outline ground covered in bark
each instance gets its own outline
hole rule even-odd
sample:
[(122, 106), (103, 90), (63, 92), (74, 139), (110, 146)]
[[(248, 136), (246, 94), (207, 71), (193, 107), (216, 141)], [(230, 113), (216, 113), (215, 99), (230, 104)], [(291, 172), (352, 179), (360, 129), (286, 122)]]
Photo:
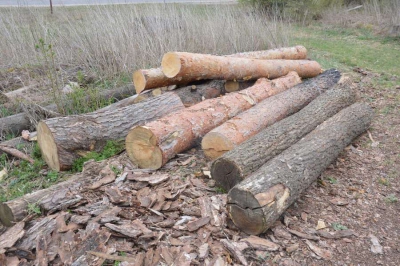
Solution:
[[(0, 265), (118, 265), (156, 265), (384, 265), (397, 265), (400, 260), (400, 183), (400, 87), (392, 86), (377, 90), (375, 80), (383, 80), (380, 75), (361, 69), (356, 69), (350, 76), (361, 101), (369, 102), (376, 112), (371, 128), (348, 147), (339, 157), (303, 195), (298, 201), (291, 206), (269, 231), (257, 237), (247, 235), (237, 230), (226, 213), (226, 195), (209, 176), (209, 165), (199, 148), (180, 155), (157, 172), (137, 170), (123, 154), (103, 162), (87, 162), (81, 175), (82, 183), (78, 189), (73, 191), (61, 191), (52, 200), (63, 204), (62, 210), (55, 209), (45, 216), (35, 217), (30, 221), (19, 223), (7, 231), (0, 227)], [(398, 77), (389, 77), (398, 81)]]

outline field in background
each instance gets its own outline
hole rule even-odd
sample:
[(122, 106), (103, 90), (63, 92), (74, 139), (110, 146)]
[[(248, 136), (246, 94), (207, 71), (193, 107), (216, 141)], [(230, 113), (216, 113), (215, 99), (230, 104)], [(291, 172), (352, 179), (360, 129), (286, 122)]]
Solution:
[[(306, 21), (302, 19), (298, 23), (283, 21), (264, 12), (239, 5), (195, 5), (155, 5), (86, 6), (58, 8), (53, 16), (46, 8), (0, 8), (0, 83), (4, 85), (0, 89), (12, 90), (36, 80), (42, 83), (41, 89), (56, 97), (59, 89), (70, 81), (77, 81), (80, 86), (76, 94), (76, 102), (79, 102), (79, 95), (85, 95), (98, 88), (111, 88), (119, 84), (131, 82), (131, 75), (134, 70), (141, 68), (158, 67), (163, 54), (168, 51), (183, 51), (218, 54), (227, 54), (299, 44), (306, 46), (309, 52), (309, 57), (320, 62), (325, 69), (333, 67), (350, 74), (356, 81), (360, 80), (359, 72), (367, 73), (370, 80), (364, 83), (370, 93), (361, 96), (376, 106), (377, 113), (383, 121), (390, 121), (399, 114), (400, 100), (398, 91), (400, 71), (400, 37), (392, 34), (380, 35), (378, 19), (367, 22), (361, 19), (366, 11), (373, 17), (384, 12), (370, 9), (355, 11), (346, 17), (344, 11), (327, 10), (321, 21)], [(61, 177), (52, 171), (43, 170), (44, 164), (37, 152), (35, 158), (38, 163), (32, 166), (26, 163), (18, 163), (10, 161), (4, 156), (0, 159), (0, 170), (4, 167), (8, 168), (10, 174), (0, 182), (1, 202), (60, 181)], [(334, 12), (341, 18), (334, 21)], [(78, 113), (86, 110), (76, 106)], [(86, 107), (95, 103), (85, 102)], [(87, 75), (92, 77), (90, 81), (86, 80)], [(359, 22), (353, 22), (359, 17)], [(51, 81), (50, 76), (56, 79)]]
[(234, 5), (210, 5), (150, 4), (142, 5), (82, 6), (57, 8), (54, 14), (50, 16), (48, 8), (0, 8), (0, 28), (2, 68), (11, 67), (23, 67), (43, 64), (38, 58), (41, 54), (36, 47), (42, 39), (46, 45), (51, 45), (55, 60), (56, 67), (63, 68), (82, 67), (95, 73), (98, 78), (109, 79), (129, 75), (137, 68), (159, 67), (163, 53), (170, 51), (182, 51), (218, 54), (227, 54), (245, 51), (266, 49), (289, 44), (286, 27), (278, 21), (268, 18), (265, 13), (257, 12), (253, 8)]

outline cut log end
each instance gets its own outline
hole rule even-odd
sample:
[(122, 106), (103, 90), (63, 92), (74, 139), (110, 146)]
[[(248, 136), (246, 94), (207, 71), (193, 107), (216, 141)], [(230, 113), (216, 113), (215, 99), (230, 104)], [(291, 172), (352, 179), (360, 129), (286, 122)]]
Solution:
[(60, 164), (58, 156), (58, 149), (56, 144), (52, 133), (49, 128), (45, 123), (41, 122), (40, 121), (37, 127), (37, 140), (41, 150), (42, 155), (45, 161), (51, 169), (58, 171), (62, 171)]
[(213, 160), (221, 156), (226, 152), (229, 151), (234, 148), (235, 145), (227, 138), (223, 135), (218, 133), (210, 132), (202, 139), (202, 141), (201, 145), (205, 155), (210, 159)]
[(0, 203), (0, 220), (2, 224), (8, 227), (12, 226), (14, 221), (15, 221), (14, 216), (12, 211), (6, 204), (2, 203)]
[(242, 172), (239, 166), (235, 164), (236, 163), (225, 158), (219, 158), (213, 162), (211, 169), (211, 174), (212, 178), (216, 181), (218, 185), (227, 191), (228, 191), (232, 188), (237, 184), (242, 181), (244, 177), (241, 174)]
[(133, 72), (133, 81), (136, 93), (137, 94), (141, 93), (145, 88), (146, 86), (146, 78), (144, 74), (143, 74), (141, 70), (140, 70)]
[(165, 76), (172, 78), (174, 77), (180, 72), (181, 68), (181, 61), (179, 55), (175, 53), (171, 52), (164, 54), (162, 61), (162, 70)]
[(248, 191), (234, 187), (233, 189), (229, 191), (228, 198), (228, 212), (232, 220), (236, 226), (247, 234), (256, 235), (260, 234), (266, 231), (271, 225), (266, 225), (269, 221), (269, 213), (281, 212), (288, 207), (287, 201), (290, 197), (290, 190), (282, 184), (276, 184), (264, 192), (254, 195)]
[(129, 158), (141, 168), (150, 169), (159, 169), (162, 165), (163, 161), (162, 157), (162, 153), (159, 147), (157, 147), (157, 140), (153, 133), (148, 129), (146, 127), (138, 126), (129, 131), (129, 133), (126, 138), (126, 150)]
[(226, 81), (225, 85), (224, 85), (226, 93), (227, 92), (234, 92), (239, 90), (239, 82), (235, 81)]

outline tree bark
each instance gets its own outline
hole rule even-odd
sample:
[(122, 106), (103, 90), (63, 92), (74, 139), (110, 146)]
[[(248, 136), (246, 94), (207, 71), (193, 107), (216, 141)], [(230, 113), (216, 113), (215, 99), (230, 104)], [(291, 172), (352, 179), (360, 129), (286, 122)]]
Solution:
[[(173, 78), (169, 78), (164, 75), (161, 68), (154, 68), (150, 69), (141, 69), (134, 72), (133, 77), (133, 81), (137, 94), (141, 93), (144, 90), (172, 85), (176, 84), (181, 85), (185, 85), (189, 83), (193, 79), (186, 79), (181, 77)], [(260, 51), (240, 53), (229, 55), (226, 57), (252, 58), (255, 59), (289, 59), (293, 60), (306, 59), (307, 55), (307, 49), (303, 46), (296, 46), (294, 47), (282, 48)]]
[(302, 192), (310, 186), (317, 178), (355, 138), (368, 129), (374, 113), (370, 107), (362, 103), (356, 103), (340, 112), (326, 121), (298, 142), (264, 165), (250, 176), (231, 189), (228, 194), (228, 214), (237, 227), (249, 234), (259, 234), (265, 232), (295, 200), (299, 198)]
[(293, 47), (288, 47), (272, 49), (259, 51), (246, 52), (229, 55), (227, 57), (247, 58), (258, 59), (278, 59), (295, 60), (299, 60), (306, 59), (307, 57), (307, 51), (305, 47), (300, 45)]
[[(5, 134), (10, 133), (15, 135), (19, 135), (22, 131), (31, 128), (31, 121), (27, 118), (25, 113), (19, 113), (14, 115), (13, 115), (2, 118), (0, 118), (0, 134)], [(134, 94), (133, 86), (129, 85), (118, 88), (114, 90), (101, 92), (100, 95), (101, 99), (107, 100), (110, 99), (114, 99), (118, 100), (123, 99), (130, 95)], [(51, 104), (44, 107), (46, 109), (53, 111), (57, 110), (56, 104)], [(89, 96), (87, 98), (83, 100), (89, 100)]]
[(350, 104), (355, 100), (354, 93), (344, 88), (335, 88), (320, 96), (302, 110), (295, 114), (265, 129), (256, 135), (214, 161), (211, 167), (211, 176), (222, 187), (228, 191), (234, 186), (240, 182), (253, 172), (260, 168), (264, 164), (298, 141), (321, 123)]
[(57, 194), (66, 194), (67, 191), (74, 191), (76, 187), (80, 185), (78, 182), (83, 177), (79, 174), (72, 177), (66, 181), (56, 184), (46, 189), (39, 190), (35, 192), (28, 194), (16, 199), (6, 202), (0, 203), (0, 221), (6, 226), (12, 226), (15, 222), (22, 221), (28, 214), (28, 204), (35, 204), (36, 206), (40, 206), (41, 202), (51, 202), (51, 199)]
[[(238, 145), (258, 133), (265, 128), (286, 117), (300, 110), (319, 95), (324, 92), (338, 81), (340, 73), (334, 70), (325, 73), (296, 86), (273, 97), (266, 99), (250, 109), (229, 120), (223, 124), (207, 133), (202, 140), (202, 148), (207, 157), (214, 160), (229, 151), (233, 149)], [(325, 80), (325, 86), (314, 88), (315, 80)], [(308, 119), (314, 116), (309, 116)], [(266, 154), (260, 153), (264, 156)]]
[(158, 169), (177, 154), (195, 145), (199, 139), (212, 129), (241, 112), (248, 109), (253, 105), (262, 100), (295, 85), (301, 81), (296, 72), (291, 72), (287, 76), (271, 81), (265, 79), (261, 79), (253, 86), (239, 93), (231, 93), (217, 99), (212, 99), (204, 101), (189, 108), (177, 112), (170, 116), (148, 123), (143, 126), (137, 126), (131, 129), (128, 134), (126, 140), (126, 149), (129, 156), (132, 161), (138, 164), (140, 168)]
[(126, 137), (126, 135), (130, 128), (136, 125), (141, 125), (145, 123), (161, 117), (172, 112), (185, 109), (179, 97), (172, 93), (168, 93), (137, 104), (102, 112), (97, 112), (81, 115), (57, 118), (41, 121), (38, 125), (37, 129), (38, 135), (38, 142), (44, 159), (51, 169), (61, 171), (70, 169), (74, 160), (80, 157), (79, 153), (83, 151), (97, 151), (103, 148), (107, 140), (118, 140)]
[(286, 75), (289, 71), (295, 71), (303, 78), (310, 78), (316, 76), (321, 73), (321, 67), (317, 62), (305, 60), (265, 60), (242, 58), (217, 56), (202, 54), (171, 52), (164, 54), (162, 61), (162, 69), (164, 74), (170, 78), (180, 78), (193, 81), (205, 79), (243, 80), (257, 79), (262, 77), (272, 79)]
[(7, 92), (0, 92), (0, 104), (4, 104), (5, 103), (14, 101), (16, 99), (25, 97), (24, 95), (27, 91), (32, 89), (39, 86), (37, 85), (39, 84), (34, 84), (26, 86), (25, 86), (16, 90), (11, 91)]

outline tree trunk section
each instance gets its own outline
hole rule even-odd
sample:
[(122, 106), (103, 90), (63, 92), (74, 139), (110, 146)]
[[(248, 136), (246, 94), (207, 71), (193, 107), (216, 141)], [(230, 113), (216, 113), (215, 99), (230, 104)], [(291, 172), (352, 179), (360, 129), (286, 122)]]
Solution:
[[(31, 125), (30, 121), (27, 117), (25, 113), (20, 113), (13, 115), (2, 118), (0, 118), (0, 135), (10, 133), (15, 135), (19, 135), (23, 130), (30, 129)], [(110, 99), (114, 99), (118, 100), (126, 98), (128, 96), (133, 94), (133, 86), (128, 86), (118, 88), (114, 90), (106, 91), (100, 93), (100, 98), (106, 100)], [(43, 108), (53, 111), (57, 110), (56, 104), (51, 104)], [(87, 98), (83, 100), (89, 100), (89, 96)]]
[(291, 71), (295, 71), (303, 78), (309, 78), (314, 77), (321, 73), (321, 67), (317, 62), (305, 60), (265, 60), (242, 58), (217, 56), (202, 54), (171, 52), (164, 55), (162, 61), (162, 69), (164, 74), (170, 78), (181, 78), (185, 80), (219, 79), (230, 80), (248, 80), (262, 78), (262, 77), (272, 79), (280, 77), (285, 75)]
[(23, 220), (28, 214), (28, 204), (34, 204), (39, 207), (42, 202), (51, 202), (51, 200), (56, 194), (61, 193), (65, 190), (75, 191), (75, 188), (79, 185), (78, 181), (82, 179), (82, 175), (75, 175), (66, 181), (56, 184), (46, 189), (39, 190), (35, 192), (28, 194), (16, 199), (6, 202), (0, 203), (0, 221), (6, 226), (11, 226), (15, 223)]
[(295, 60), (299, 60), (306, 59), (307, 57), (307, 51), (305, 47), (300, 45), (297, 46), (273, 49), (260, 51), (257, 51), (238, 53), (226, 56), (228, 57), (247, 58), (258, 59), (278, 59)]
[(320, 124), (327, 119), (355, 101), (354, 93), (345, 88), (335, 88), (326, 92), (297, 113), (265, 129), (256, 135), (214, 161), (211, 167), (211, 177), (222, 187), (228, 191), (234, 186), (240, 182), (253, 172), (260, 168), (264, 164), (298, 141)]
[(118, 140), (126, 137), (126, 135), (130, 128), (136, 125), (142, 125), (147, 122), (160, 118), (172, 112), (185, 109), (179, 97), (172, 93), (168, 93), (137, 104), (102, 112), (97, 112), (81, 115), (49, 119), (39, 123), (37, 128), (38, 136), (38, 143), (41, 149), (43, 157), (50, 168), (57, 171), (61, 171), (70, 169), (74, 161), (81, 156), (78, 155), (84, 151), (97, 151), (103, 148), (107, 140)]
[[(219, 157), (225, 153), (233, 149), (238, 145), (258, 133), (265, 128), (286, 117), (300, 110), (314, 99), (333, 85), (339, 79), (340, 75), (336, 70), (331, 70), (338, 76), (330, 75), (321, 75), (315, 78), (311, 79), (306, 83), (300, 84), (290, 89), (272, 97), (266, 99), (250, 109), (229, 120), (205, 135), (202, 141), (202, 148), (206, 156), (213, 160)], [(323, 79), (325, 78), (332, 78), (333, 80), (326, 80), (326, 85), (331, 85), (329, 86), (315, 88), (313, 79)], [(256, 152), (261, 155), (265, 156), (265, 153)], [(311, 116), (306, 119), (310, 119)]]
[(291, 72), (287, 76), (271, 81), (265, 79), (261, 79), (253, 86), (239, 93), (231, 93), (217, 99), (211, 99), (207, 100), (181, 111), (177, 112), (170, 116), (148, 123), (143, 126), (137, 126), (130, 130), (126, 139), (126, 150), (131, 160), (142, 168), (158, 169), (177, 154), (191, 147), (197, 143), (199, 139), (212, 129), (264, 99), (295, 85), (301, 81), (296, 72)]
[[(167, 86), (176, 84), (179, 85), (184, 85), (188, 83), (194, 79), (186, 79), (181, 77), (173, 78), (169, 78), (164, 75), (161, 68), (153, 68), (151, 69), (141, 69), (134, 72), (133, 77), (133, 81), (137, 94), (141, 93), (142, 91), (154, 88)], [(240, 53), (229, 55), (226, 57), (252, 58), (255, 59), (289, 59), (293, 60), (306, 59), (307, 55), (307, 49), (303, 46), (294, 46), (296, 47), (291, 47), (275, 49), (259, 51)]]
[(368, 129), (374, 113), (370, 107), (362, 103), (356, 103), (340, 112), (323, 123), (298, 142), (264, 165), (250, 176), (231, 189), (228, 194), (228, 214), (237, 227), (246, 233), (255, 235), (265, 232), (293, 202), (299, 198), (302, 192), (310, 186), (320, 175), (354, 139)]

